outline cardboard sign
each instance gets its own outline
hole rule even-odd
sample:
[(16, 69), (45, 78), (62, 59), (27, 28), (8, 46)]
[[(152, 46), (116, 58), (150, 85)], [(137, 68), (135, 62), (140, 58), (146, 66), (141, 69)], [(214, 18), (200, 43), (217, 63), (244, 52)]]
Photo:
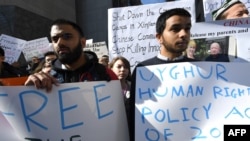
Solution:
[[(250, 110), (249, 95), (250, 97), (250, 79), (245, 79), (250, 77), (248, 70), (250, 69), (249, 63), (228, 63), (196, 62), (190, 63), (175, 63), (160, 65), (156, 65), (137, 68), (136, 89), (135, 132), (135, 137), (136, 141), (153, 140), (164, 141), (162, 140), (179, 141), (194, 141), (223, 141), (223, 126), (229, 124), (239, 124), (244, 125), (249, 124)], [(241, 71), (239, 74), (239, 67)]]
[[(128, 141), (128, 129), (124, 104), (120, 81), (118, 80), (108, 82), (104, 81), (96, 82), (85, 82), (62, 84), (59, 86), (53, 86), (52, 92), (48, 93), (44, 90), (38, 90), (33, 86), (1, 86), (0, 91), (0, 110), (5, 118), (7, 119), (10, 125), (21, 140), (46, 140), (55, 141), (64, 140), (99, 141), (103, 140), (108, 141)], [(0, 130), (6, 130), (2, 127), (1, 125)]]
[(115, 57), (120, 55), (123, 56), (129, 60), (131, 67), (132, 71), (137, 63), (148, 58), (155, 56), (160, 50), (160, 46), (156, 39), (155, 34), (155, 27), (156, 21), (160, 13), (175, 7), (184, 8), (190, 12), (192, 16), (192, 23), (195, 23), (195, 0), (183, 0), (181, 1), (167, 2), (163, 3), (151, 4), (136, 6), (125, 7), (119, 8), (112, 8), (108, 10), (108, 38), (109, 56), (111, 61)]

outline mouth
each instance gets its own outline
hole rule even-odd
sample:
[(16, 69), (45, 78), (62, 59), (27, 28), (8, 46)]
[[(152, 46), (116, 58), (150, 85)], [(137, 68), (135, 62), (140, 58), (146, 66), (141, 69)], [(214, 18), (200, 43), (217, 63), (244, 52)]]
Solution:
[(124, 78), (125, 78), (126, 75), (124, 74), (120, 74), (119, 77)]
[(69, 49), (67, 48), (59, 48), (58, 51), (59, 55), (60, 54), (68, 53), (69, 51)]
[(182, 42), (177, 42), (177, 44), (175, 45), (183, 47), (187, 47), (188, 43), (184, 41)]

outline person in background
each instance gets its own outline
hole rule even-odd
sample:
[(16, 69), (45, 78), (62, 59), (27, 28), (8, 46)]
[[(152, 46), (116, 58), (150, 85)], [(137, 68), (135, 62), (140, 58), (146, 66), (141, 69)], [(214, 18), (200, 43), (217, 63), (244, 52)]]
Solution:
[(249, 12), (246, 6), (239, 0), (225, 0), (223, 4), (217, 9), (212, 12), (212, 16), (214, 21), (217, 20), (224, 20), (229, 19), (242, 18), (249, 17)]
[(41, 71), (45, 73), (46, 73), (50, 74), (52, 69), (52, 63), (48, 62), (45, 62)]
[(190, 40), (188, 44), (188, 46), (184, 53), (184, 55), (188, 57), (189, 58), (195, 59), (195, 54), (197, 46), (195, 40)]
[[(116, 74), (121, 83), (121, 85), (123, 93), (125, 105), (127, 107), (131, 106), (129, 105), (128, 105), (127, 101), (130, 97), (131, 78), (131, 73), (130, 64), (128, 60), (125, 57), (121, 56), (117, 56), (111, 60), (109, 64), (109, 68)], [(127, 114), (129, 114), (128, 112)]]
[(31, 59), (29, 71), (30, 74), (34, 73), (35, 69), (38, 67), (41, 60), (36, 56), (33, 56)]
[(63, 19), (57, 19), (52, 23), (50, 31), (50, 35), (52, 43), (53, 48), (58, 58), (57, 60), (53, 61), (52, 66), (52, 70), (53, 74), (44, 73), (43, 71), (29, 75), (28, 79), (26, 80), (25, 85), (35, 85), (37, 89), (45, 88), (47, 92), (51, 91), (53, 85), (59, 85), (59, 83), (81, 82), (90, 81), (103, 81), (118, 80), (117, 76), (116, 76), (112, 70), (98, 63), (95, 59), (91, 59), (91, 54), (86, 53), (82, 50), (85, 46), (86, 39), (82, 30), (79, 25), (71, 21)]
[(100, 58), (99, 59), (99, 63), (104, 65), (104, 66), (108, 67), (109, 63), (109, 56), (108, 55), (104, 55)]
[(41, 71), (45, 72), (46, 73), (50, 73), (50, 72), (52, 69), (52, 65), (51, 65), (53, 61), (57, 59), (57, 57), (54, 51), (49, 51), (45, 53), (44, 54), (44, 58), (40, 61), (38, 65), (33, 72), (31, 72), (32, 74), (37, 73)]
[[(123, 98), (124, 96), (124, 102), (126, 110), (127, 119), (129, 119), (131, 113), (130, 112), (131, 106), (129, 102), (130, 97), (131, 81), (131, 73), (130, 64), (128, 60), (124, 57), (122, 56), (118, 56), (114, 58), (110, 61), (110, 62), (108, 67), (116, 74), (121, 83)], [(129, 124), (129, 121), (128, 122)]]
[(130, 112), (131, 114), (129, 118), (130, 132), (130, 141), (134, 141), (135, 125), (135, 102), (136, 78), (136, 71), (138, 67), (145, 66), (161, 64), (175, 63), (182, 62), (186, 62), (197, 61), (197, 60), (189, 58), (188, 58), (182, 54), (187, 48), (190, 38), (190, 30), (192, 26), (191, 21), (191, 14), (186, 10), (182, 8), (174, 8), (165, 11), (159, 16), (156, 22), (156, 38), (160, 45), (160, 52), (158, 55), (143, 61), (137, 64), (133, 71), (132, 75), (131, 88), (130, 92), (131, 94), (130, 103), (131, 107)]
[(26, 63), (22, 64), (18, 61), (16, 61), (14, 62), (10, 65), (14, 67), (14, 68), (19, 70), (22, 76), (28, 76), (29, 75), (29, 71), (27, 70), (28, 64)]
[(5, 62), (5, 53), (4, 49), (0, 46), (0, 78), (18, 77), (22, 76), (23, 74), (23, 72), (17, 68), (12, 66), (13, 65), (8, 64), (10, 63)]
[(218, 42), (214, 42), (210, 44), (210, 48), (209, 52), (210, 54), (209, 56), (205, 58), (205, 61), (209, 61), (220, 62), (229, 62), (229, 60), (228, 56), (222, 53), (221, 46)]
[(57, 56), (55, 52), (53, 51), (49, 51), (44, 54), (44, 59), (46, 63), (51, 63), (58, 58), (57, 57)]
[(110, 63), (109, 66), (110, 69), (116, 74), (118, 78), (121, 82), (121, 84), (124, 96), (126, 97), (124, 98), (129, 98), (130, 96), (130, 92), (131, 78), (131, 74), (130, 65), (129, 61), (124, 57), (122, 56), (118, 56), (114, 58), (113, 58)]
[(39, 64), (36, 68), (32, 73), (38, 73), (42, 71), (42, 72), (46, 73), (50, 73), (52, 69), (52, 64), (51, 66), (52, 62), (46, 62), (45, 59), (41, 61), (40, 62)]

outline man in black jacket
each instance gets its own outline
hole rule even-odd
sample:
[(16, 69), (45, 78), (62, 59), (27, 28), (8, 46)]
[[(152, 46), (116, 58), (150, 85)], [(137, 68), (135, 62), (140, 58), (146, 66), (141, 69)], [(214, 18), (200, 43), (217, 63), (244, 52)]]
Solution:
[(188, 45), (190, 38), (191, 20), (191, 16), (189, 12), (184, 9), (180, 8), (176, 8), (165, 11), (158, 18), (156, 24), (156, 37), (160, 45), (160, 53), (156, 56), (154, 57), (141, 62), (136, 66), (132, 74), (131, 94), (130, 105), (131, 107), (130, 112), (131, 114), (129, 119), (130, 138), (131, 141), (134, 141), (135, 137), (135, 130), (134, 132), (135, 126), (135, 102), (136, 71), (137, 67), (144, 66), (172, 63), (197, 61), (197, 60), (189, 58), (185, 56), (183, 56), (183, 51), (185, 51)]
[(54, 51), (57, 55), (58, 59), (54, 61), (53, 60), (51, 74), (45, 73), (41, 71), (41, 72), (30, 75), (24, 85), (34, 85), (38, 88), (46, 88), (47, 91), (51, 91), (53, 84), (57, 85), (60, 83), (81, 82), (86, 81), (99, 81), (103, 80), (107, 81), (114, 80), (118, 80), (117, 76), (115, 75), (113, 71), (105, 67), (101, 64), (99, 64), (93, 54), (89, 53), (83, 52), (83, 48), (85, 47), (85, 43), (86, 39), (79, 25), (71, 21), (63, 19), (57, 19), (52, 23), (51, 28), (50, 34)]

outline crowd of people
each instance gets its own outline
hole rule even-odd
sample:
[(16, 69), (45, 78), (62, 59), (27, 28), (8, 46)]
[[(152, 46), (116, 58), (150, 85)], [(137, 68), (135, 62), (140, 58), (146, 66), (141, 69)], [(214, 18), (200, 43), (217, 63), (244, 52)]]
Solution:
[[(0, 78), (9, 77), (17, 77), (27, 75), (27, 79), (24, 84), (25, 86), (32, 85), (39, 89), (45, 89), (49, 92), (53, 89), (53, 85), (58, 85), (61, 83), (80, 82), (93, 81), (103, 81), (120, 80), (121, 84), (122, 92), (126, 109), (130, 136), (130, 140), (133, 141), (134, 139), (135, 94), (136, 80), (136, 71), (138, 67), (161, 64), (201, 61), (195, 58), (195, 52), (197, 46), (194, 40), (190, 40), (190, 31), (192, 26), (190, 13), (184, 9), (180, 8), (175, 8), (164, 11), (157, 19), (156, 24), (156, 38), (160, 46), (160, 52), (152, 58), (143, 61), (136, 65), (135, 69), (131, 73), (130, 62), (124, 56), (118, 56), (109, 60), (109, 56), (103, 56), (99, 59), (94, 52), (84, 51), (83, 50), (86, 40), (85, 36), (80, 26), (73, 22), (63, 19), (58, 19), (53, 22), (50, 29), (50, 36), (54, 51), (47, 52), (42, 59), (34, 56), (27, 72), (22, 71), (8, 63), (4, 62), (4, 50), (0, 47)], [(227, 0), (227, 5), (213, 12), (214, 20), (245, 17), (249, 13), (239, 0)], [(219, 43), (212, 43), (210, 49), (210, 55), (205, 61), (219, 61), (230, 62), (224, 55), (217, 55), (221, 53)], [(236, 7), (240, 7), (238, 12), (236, 9), (232, 10), (235, 14), (231, 14), (231, 9)]]

